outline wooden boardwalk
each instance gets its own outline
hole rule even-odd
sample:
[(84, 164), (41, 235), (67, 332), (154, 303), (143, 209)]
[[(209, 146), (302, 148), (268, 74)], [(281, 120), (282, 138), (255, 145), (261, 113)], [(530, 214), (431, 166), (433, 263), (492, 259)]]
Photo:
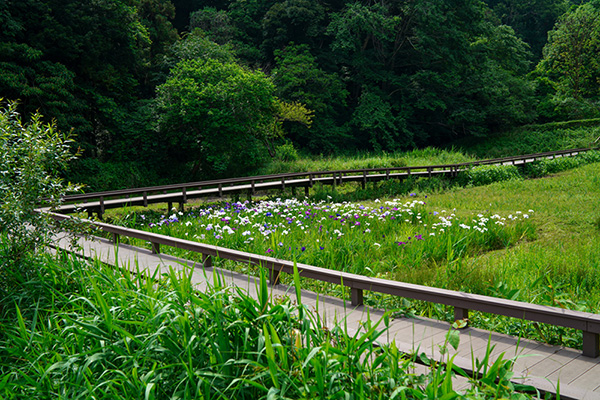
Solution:
[(179, 203), (180, 209), (191, 199), (231, 196), (246, 193), (251, 197), (257, 193), (288, 188), (296, 189), (304, 187), (307, 197), (311, 187), (316, 184), (330, 185), (334, 187), (350, 182), (361, 183), (364, 189), (367, 182), (376, 182), (392, 179), (401, 180), (411, 178), (430, 178), (436, 176), (456, 176), (470, 166), (487, 165), (512, 165), (521, 166), (538, 160), (574, 156), (591, 149), (574, 149), (561, 151), (477, 161), (457, 164), (347, 170), (304, 172), (228, 179), (122, 190), (66, 196), (58, 211), (63, 214), (86, 211), (90, 217), (95, 212), (101, 220), (106, 209), (134, 206), (142, 206), (146, 207), (150, 204), (167, 203), (170, 210), (173, 203)]
[[(483, 359), (489, 342), (494, 346), (492, 361), (503, 352), (506, 358), (516, 357), (513, 382), (531, 385), (545, 392), (556, 393), (559, 386), (562, 399), (600, 399), (600, 358), (584, 357), (579, 350), (543, 344), (471, 327), (460, 330), (460, 344), (457, 350), (451, 349), (450, 355), (455, 355), (454, 363), (468, 372), (473, 370), (473, 359)], [(152, 254), (151, 251), (126, 245), (115, 246), (111, 241), (99, 238), (80, 240), (84, 256), (97, 258), (107, 264), (144, 269), (154, 272), (157, 268), (166, 272), (170, 266), (178, 270), (193, 268), (192, 282), (200, 291), (207, 286), (207, 279), (212, 282), (213, 268), (204, 268), (202, 264), (162, 254)], [(441, 359), (440, 348), (450, 327), (448, 323), (424, 318), (398, 318), (390, 321), (389, 329), (380, 339), (380, 343), (389, 343), (394, 339), (399, 350), (409, 353), (417, 351), (435, 359)], [(346, 319), (350, 334), (361, 329), (361, 321), (369, 317), (375, 322), (383, 315), (383, 311), (363, 306), (354, 307), (341, 299), (302, 290), (302, 302), (315, 310), (327, 327)], [(215, 268), (227, 284), (241, 288), (256, 296), (257, 278)], [(282, 284), (271, 287), (271, 296), (294, 296), (294, 289)], [(57, 239), (57, 247), (68, 249), (69, 241)], [(469, 383), (463, 380), (456, 383), (458, 388)]]

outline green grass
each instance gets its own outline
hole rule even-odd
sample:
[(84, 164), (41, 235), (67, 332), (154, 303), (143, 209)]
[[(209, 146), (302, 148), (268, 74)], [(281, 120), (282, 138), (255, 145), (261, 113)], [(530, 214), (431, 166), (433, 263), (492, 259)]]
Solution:
[(563, 123), (553, 123), (542, 125), (534, 125), (517, 128), (511, 131), (487, 137), (483, 140), (479, 138), (464, 139), (453, 143), (452, 148), (474, 155), (479, 158), (492, 158), (570, 149), (590, 147), (595, 140), (600, 136), (600, 120), (591, 120), (589, 121), (574, 121)]
[[(350, 272), (536, 303), (596, 312), (600, 309), (600, 227), (600, 181), (599, 164), (595, 163), (542, 179), (505, 181), (483, 186), (437, 192), (428, 196), (423, 191), (391, 202), (342, 203), (344, 195), (337, 193), (338, 198), (319, 202), (298, 201), (294, 207), (275, 201), (243, 206), (257, 211), (247, 227), (236, 226), (235, 219), (244, 214), (235, 214), (229, 223), (220, 220), (235, 208), (231, 203), (193, 212), (191, 219), (178, 215), (179, 222), (168, 221), (171, 215), (147, 214), (148, 220), (142, 222), (140, 215), (129, 217), (128, 225), (141, 228), (151, 222), (163, 224), (151, 229), (158, 232), (249, 251)], [(472, 318), (479, 326), (576, 347), (580, 345), (581, 336), (578, 332), (529, 324), (518, 324), (504, 318), (477, 314)], [(438, 306), (407, 301), (370, 293), (366, 302), (384, 307), (406, 307), (412, 312), (442, 318), (451, 318), (451, 310)], [(452, 215), (452, 226), (440, 235), (440, 216)], [(251, 268), (223, 262), (224, 267), (253, 272)], [(483, 218), (486, 232), (474, 231)], [(340, 288), (327, 288), (333, 293), (341, 295)], [(203, 221), (199, 214), (203, 212), (212, 219)], [(233, 232), (223, 233), (226, 226), (236, 228)], [(271, 230), (269, 235), (260, 234), (260, 228)], [(189, 253), (175, 253), (181, 257), (194, 257)], [(220, 230), (206, 230), (209, 223)], [(308, 287), (319, 287), (312, 282), (305, 282)], [(472, 229), (460, 228), (461, 223)]]
[[(189, 276), (172, 272), (164, 276), (146, 276), (143, 270), (135, 273), (62, 256), (40, 259), (36, 274), (22, 281), (19, 289), (3, 293), (0, 302), (0, 399), (234, 399), (307, 398), (388, 399), (455, 398), (460, 395), (453, 389), (453, 375), (465, 373), (452, 367), (452, 357), (447, 363), (431, 363), (425, 373), (415, 373), (414, 364), (417, 357), (400, 353), (394, 344), (381, 346), (376, 341), (385, 331), (389, 316), (379, 321), (363, 320), (363, 333), (348, 335), (344, 324), (325, 327), (313, 313), (301, 304), (298, 290), (294, 299), (284, 298), (271, 300), (263, 274), (257, 300), (233, 288), (223, 286), (216, 278), (207, 290), (200, 292), (193, 289)], [(515, 387), (509, 381), (512, 361), (501, 357), (493, 363), (488, 354), (481, 363), (482, 379), (471, 379), (467, 388), (462, 391), (467, 398), (487, 399), (512, 398), (526, 399), (532, 397), (515, 393)], [(457, 335), (450, 335), (442, 346), (456, 346)]]
[(372, 154), (370, 153), (361, 153), (349, 156), (307, 156), (294, 161), (285, 162), (274, 160), (264, 168), (257, 173), (260, 174), (274, 174), (292, 172), (338, 170), (360, 169), (367, 168), (386, 168), (410, 166), (417, 166), (439, 164), (449, 164), (467, 162), (476, 159), (471, 156), (453, 149), (445, 150), (429, 147), (429, 148), (414, 150), (406, 152)]

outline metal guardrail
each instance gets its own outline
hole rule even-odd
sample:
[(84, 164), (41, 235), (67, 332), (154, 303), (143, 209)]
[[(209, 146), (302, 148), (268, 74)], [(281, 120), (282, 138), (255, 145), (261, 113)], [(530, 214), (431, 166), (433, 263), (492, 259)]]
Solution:
[[(99, 222), (83, 220), (112, 235), (114, 243), (118, 243), (120, 236), (140, 239), (151, 243), (153, 253), (160, 253), (160, 245), (168, 246), (200, 253), (205, 266), (211, 266), (213, 257), (257, 265), (269, 270), (269, 284), (278, 284), (281, 273), (294, 274), (294, 267), (302, 277), (340, 285), (350, 288), (351, 302), (354, 307), (363, 304), (364, 290), (447, 305), (454, 307), (454, 314), (456, 321), (468, 318), (469, 310), (473, 310), (559, 326), (577, 329), (583, 331), (583, 355), (594, 358), (600, 356), (600, 315), (596, 314), (497, 298), (377, 278), (373, 278), (274, 258), (201, 243)], [(49, 213), (51, 217), (58, 221), (69, 220), (70, 216), (54, 213)]]
[[(63, 205), (57, 210), (64, 212), (74, 212), (76, 208), (72, 203), (76, 203), (83, 208), (87, 208), (89, 215), (94, 210), (101, 216), (108, 207), (114, 208), (129, 205), (139, 205), (146, 206), (150, 203), (167, 202), (170, 209), (174, 201), (179, 202), (181, 207), (189, 198), (210, 195), (222, 197), (224, 193), (230, 193), (248, 191), (251, 196), (258, 190), (283, 189), (287, 187), (304, 187), (306, 192), (316, 183), (329, 184), (335, 186), (344, 182), (360, 182), (364, 188), (368, 181), (376, 181), (388, 179), (402, 179), (410, 176), (425, 177), (431, 177), (435, 175), (444, 175), (457, 176), (459, 172), (469, 167), (494, 164), (525, 164), (539, 159), (561, 157), (575, 155), (592, 149), (589, 148), (574, 149), (499, 158), (454, 164), (443, 164), (423, 166), (376, 168), (290, 173), (215, 180), (158, 186), (71, 195), (63, 197)], [(94, 203), (87, 203), (93, 199)]]

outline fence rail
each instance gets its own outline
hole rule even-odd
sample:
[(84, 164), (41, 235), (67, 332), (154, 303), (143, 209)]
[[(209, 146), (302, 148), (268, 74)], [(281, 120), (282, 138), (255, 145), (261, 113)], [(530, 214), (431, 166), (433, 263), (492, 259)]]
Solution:
[[(116, 244), (121, 236), (139, 239), (149, 242), (154, 253), (159, 253), (161, 245), (192, 251), (200, 254), (205, 266), (211, 266), (213, 257), (261, 266), (269, 271), (269, 283), (278, 284), (281, 273), (293, 274), (295, 266), (301, 277), (342, 285), (349, 288), (352, 305), (357, 306), (363, 303), (364, 290), (447, 305), (454, 307), (454, 315), (456, 320), (468, 318), (469, 311), (473, 310), (559, 326), (577, 329), (583, 331), (583, 355), (594, 358), (600, 356), (600, 315), (584, 312), (466, 293), (377, 278), (373, 278), (274, 258), (167, 236), (88, 220), (82, 220), (113, 236), (113, 240)], [(49, 213), (57, 222), (73, 218), (64, 214)]]
[(494, 164), (505, 164), (522, 165), (542, 159), (571, 156), (591, 150), (591, 148), (574, 149), (490, 159), (456, 164), (443, 164), (423, 166), (337, 170), (291, 173), (247, 177), (205, 181), (109, 191), (65, 196), (62, 204), (57, 210), (65, 214), (87, 209), (89, 217), (95, 211), (101, 219), (105, 209), (139, 205), (145, 207), (152, 203), (167, 203), (170, 210), (173, 203), (179, 203), (181, 209), (189, 199), (210, 196), (222, 197), (226, 194), (247, 192), (250, 197), (260, 191), (290, 188), (294, 191), (298, 187), (305, 187), (305, 194), (316, 183), (335, 186), (348, 182), (360, 182), (364, 189), (367, 182), (374, 182), (391, 179), (405, 179), (409, 177), (429, 177), (441, 175), (455, 177), (460, 172), (470, 167)]

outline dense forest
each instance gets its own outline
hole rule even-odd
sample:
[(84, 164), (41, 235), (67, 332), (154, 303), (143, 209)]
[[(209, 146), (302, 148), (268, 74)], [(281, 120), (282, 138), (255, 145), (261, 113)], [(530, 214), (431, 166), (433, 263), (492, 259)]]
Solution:
[(72, 166), (67, 178), (87, 183), (94, 190), (172, 181), (195, 180), (252, 173), (272, 157), (293, 158), (297, 152), (327, 154), (358, 151), (394, 151), (425, 146), (441, 146), (463, 137), (486, 137), (521, 124), (600, 117), (600, 1), (540, 0), (525, 2), (514, 0), (381, 0), (0, 0), (0, 95), (5, 101), (16, 101), (23, 116), (38, 112), (64, 132), (71, 132), (82, 157)]

